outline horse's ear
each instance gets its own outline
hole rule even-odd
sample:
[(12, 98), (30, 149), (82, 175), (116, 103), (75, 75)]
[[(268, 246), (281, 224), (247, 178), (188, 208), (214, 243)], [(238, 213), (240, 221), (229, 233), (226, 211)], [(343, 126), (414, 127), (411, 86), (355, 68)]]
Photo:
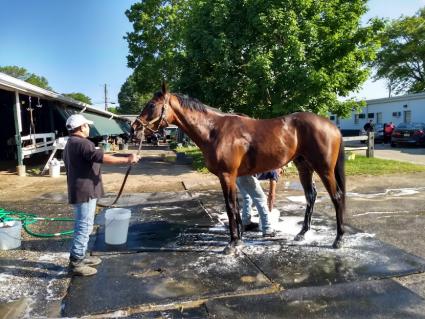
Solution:
[(165, 95), (168, 91), (166, 82), (164, 80), (162, 83), (161, 90), (162, 88), (162, 93)]

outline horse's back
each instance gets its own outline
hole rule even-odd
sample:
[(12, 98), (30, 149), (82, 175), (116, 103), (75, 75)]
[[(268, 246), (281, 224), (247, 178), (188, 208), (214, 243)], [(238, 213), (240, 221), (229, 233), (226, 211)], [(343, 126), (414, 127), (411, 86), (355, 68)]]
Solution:
[(330, 168), (334, 166), (338, 157), (342, 143), (342, 135), (337, 126), (328, 119), (313, 113), (305, 112), (290, 114), (287, 118), (297, 137), (297, 154), (307, 159), (315, 167), (322, 166), (325, 162), (330, 164)]

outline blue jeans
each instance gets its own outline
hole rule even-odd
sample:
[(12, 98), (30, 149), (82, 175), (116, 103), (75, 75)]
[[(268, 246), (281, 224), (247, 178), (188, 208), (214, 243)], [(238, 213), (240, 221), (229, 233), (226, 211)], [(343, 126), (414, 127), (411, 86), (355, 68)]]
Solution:
[(263, 191), (259, 182), (255, 177), (251, 176), (241, 176), (237, 178), (237, 185), (240, 191), (243, 198), (242, 221), (242, 225), (248, 225), (251, 221), (251, 208), (253, 203), (255, 204), (261, 220), (262, 228), (263, 233), (268, 233), (272, 231), (272, 228), (269, 221), (268, 216), (269, 209), (267, 203), (267, 198)]
[(80, 260), (84, 259), (88, 247), (89, 237), (93, 230), (94, 221), (96, 205), (97, 199), (90, 199), (89, 201), (84, 203), (74, 204), (75, 221), (73, 239), (70, 255), (71, 259), (75, 259)]

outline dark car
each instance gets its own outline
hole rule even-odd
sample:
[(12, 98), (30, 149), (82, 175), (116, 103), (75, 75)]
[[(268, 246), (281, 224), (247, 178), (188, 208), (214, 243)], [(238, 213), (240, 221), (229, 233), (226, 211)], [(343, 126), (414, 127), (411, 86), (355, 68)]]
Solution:
[[(374, 134), (375, 132), (374, 141), (376, 143), (383, 143), (384, 141), (384, 131), (383, 124), (375, 124), (374, 127)], [(361, 129), (359, 133), (360, 136), (367, 135), (366, 131), (363, 129)], [(367, 143), (364, 140), (360, 142), (363, 143)]]
[(391, 146), (394, 147), (401, 144), (420, 145), (425, 145), (425, 123), (400, 123), (395, 129), (391, 137)]

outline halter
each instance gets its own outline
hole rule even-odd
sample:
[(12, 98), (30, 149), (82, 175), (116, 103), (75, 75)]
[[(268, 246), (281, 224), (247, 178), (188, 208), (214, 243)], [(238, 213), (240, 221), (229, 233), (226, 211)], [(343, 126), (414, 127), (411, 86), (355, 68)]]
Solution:
[[(136, 119), (142, 126), (144, 129), (148, 129), (149, 130), (153, 133), (157, 133), (159, 131), (161, 124), (164, 121), (169, 127), (169, 123), (166, 119), (166, 113), (169, 106), (169, 95), (167, 94), (164, 99), (164, 102), (161, 111), (161, 115), (146, 123), (144, 123), (138, 116)], [(148, 126), (155, 122), (159, 119), (158, 124), (156, 130), (153, 129)]]

